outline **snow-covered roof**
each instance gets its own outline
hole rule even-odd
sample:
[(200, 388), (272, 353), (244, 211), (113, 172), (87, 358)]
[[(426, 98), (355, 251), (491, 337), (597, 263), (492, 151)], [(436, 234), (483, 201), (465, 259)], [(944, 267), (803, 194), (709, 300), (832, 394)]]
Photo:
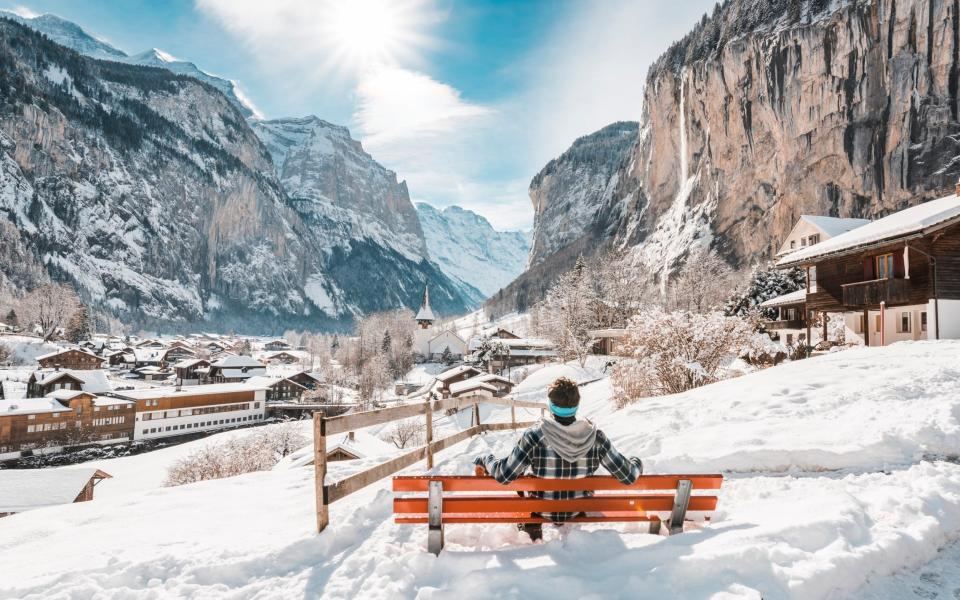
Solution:
[(507, 378), (497, 375), (488, 373), (472, 378), (485, 382), (495, 382), (493, 381), (504, 383), (513, 386), (513, 382)]
[(160, 362), (163, 358), (168, 350), (165, 348), (138, 348), (133, 349), (133, 353), (137, 362)]
[[(515, 349), (531, 349), (535, 348), (544, 349), (549, 349), (554, 346), (549, 340), (538, 338), (519, 338), (515, 339), (505, 338), (492, 338), (492, 341), (501, 344), (509, 349), (511, 354), (515, 354)], [(475, 337), (470, 340), (469, 347), (471, 351), (479, 349), (483, 342), (483, 337)]]
[(445, 371), (437, 375), (436, 379), (440, 381), (445, 381), (460, 375), (466, 372), (474, 372), (478, 374), (482, 372), (478, 369), (470, 365), (461, 365)]
[(63, 354), (74, 351), (82, 353), (101, 361), (103, 360), (95, 355), (95, 354), (84, 348), (67, 348), (37, 356), (34, 358), (38, 361), (56, 357)]
[[(0, 400), (0, 416), (43, 413), (62, 412), (71, 410), (55, 398), (23, 398), (14, 400)], [(0, 473), (5, 472), (0, 469)]]
[(770, 307), (776, 307), (794, 304), (799, 304), (805, 302), (806, 296), (806, 289), (801, 289), (765, 301), (759, 304), (759, 307), (769, 308)]
[(265, 365), (249, 356), (235, 355), (228, 355), (230, 356), (225, 356), (212, 363), (213, 367), (228, 368), (259, 367), (265, 368)]
[(10, 512), (15, 513), (50, 506), (73, 503), (92, 477), (109, 478), (109, 474), (94, 468), (76, 468), (0, 470), (0, 513)]
[(190, 368), (199, 364), (208, 362), (203, 359), (185, 359), (173, 365), (173, 368), (178, 369)]
[(58, 389), (46, 394), (46, 398), (52, 398), (61, 401), (68, 401), (80, 395), (91, 395), (90, 393), (80, 390)]
[(902, 238), (927, 231), (960, 220), (960, 199), (956, 194), (914, 206), (844, 233), (830, 239), (786, 255), (777, 262), (778, 266), (786, 266), (806, 262), (826, 255), (847, 253), (862, 247)]
[(40, 385), (45, 385), (54, 381), (61, 377), (70, 376), (79, 380), (83, 391), (95, 394), (108, 392), (112, 390), (111, 386), (104, 371), (99, 370), (40, 369), (34, 372), (34, 376)]
[(455, 383), (449, 386), (450, 392), (454, 395), (477, 389), (483, 389), (494, 393), (498, 392), (498, 389), (489, 383), (477, 380), (480, 378), (472, 378), (467, 380)]
[(871, 223), (870, 219), (848, 218), (843, 218), (815, 215), (801, 215), (800, 219), (809, 223), (831, 238), (860, 227)]
[(254, 376), (247, 379), (244, 384), (248, 386), (254, 387), (259, 389), (264, 388), (271, 387), (282, 381), (287, 380), (291, 383), (302, 388), (305, 387), (285, 377), (259, 375), (261, 376)]
[(265, 366), (255, 371), (253, 370), (245, 370), (241, 368), (229, 368), (221, 369), (219, 373), (222, 377), (229, 379), (248, 379), (254, 376), (258, 373), (262, 373), (266, 371)]
[(339, 449), (343, 450), (358, 458), (366, 458), (396, 453), (398, 448), (386, 442), (377, 437), (361, 431), (353, 432), (354, 437), (351, 441), (349, 432), (341, 435), (331, 446), (328, 439), (327, 454)]
[(166, 386), (129, 390), (117, 391), (113, 394), (118, 397), (135, 400), (161, 398), (180, 396), (189, 396), (219, 394), (238, 392), (247, 392), (264, 388), (252, 386), (247, 382), (239, 382), (235, 383), (228, 383), (188, 386)]
[(435, 337), (430, 338), (429, 342), (433, 342), (443, 337), (452, 337), (464, 344), (467, 344), (461, 337), (454, 332), (447, 330), (438, 333)]

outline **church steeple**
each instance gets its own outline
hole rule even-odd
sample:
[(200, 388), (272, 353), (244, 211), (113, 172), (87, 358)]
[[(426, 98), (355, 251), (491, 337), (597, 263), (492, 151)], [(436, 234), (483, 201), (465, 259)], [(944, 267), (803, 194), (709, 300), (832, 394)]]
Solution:
[(415, 317), (418, 324), (423, 330), (431, 326), (435, 318), (429, 303), (429, 293), (428, 286), (425, 286), (423, 296), (421, 307)]

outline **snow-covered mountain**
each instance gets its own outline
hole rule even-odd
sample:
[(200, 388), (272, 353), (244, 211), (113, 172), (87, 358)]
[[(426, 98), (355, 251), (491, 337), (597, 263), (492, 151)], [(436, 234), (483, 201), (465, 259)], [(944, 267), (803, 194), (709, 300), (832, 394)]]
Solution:
[(442, 211), (426, 203), (417, 203), (417, 211), (431, 257), (448, 276), (464, 285), (465, 293), (479, 294), (478, 301), (489, 297), (508, 284), (525, 269), (530, 245), (529, 233), (517, 231), (496, 231), (483, 216), (457, 206), (446, 207)]
[(250, 101), (243, 96), (235, 82), (204, 72), (191, 62), (179, 60), (164, 51), (154, 48), (132, 56), (87, 32), (77, 24), (52, 14), (46, 14), (34, 17), (24, 17), (9, 11), (0, 11), (0, 16), (14, 20), (44, 34), (55, 42), (93, 58), (167, 69), (175, 73), (195, 78), (220, 90), (238, 109), (246, 117), (256, 117), (258, 113)]
[[(464, 311), (470, 303), (430, 260), (404, 186), (370, 159), (364, 167), (386, 186), (383, 197), (369, 200), (369, 209), (349, 211), (346, 206), (366, 189), (359, 180), (351, 182), (342, 156), (329, 173), (336, 196), (307, 196), (315, 162), (293, 160), (295, 148), (284, 162), (286, 173), (298, 173), (304, 183), (290, 197), (275, 172), (272, 157), (234, 105), (216, 89), (168, 71), (86, 58), (10, 20), (0, 20), (0, 214), (55, 279), (71, 280), (87, 301), (135, 324), (162, 326), (203, 319), (218, 327), (270, 330), (291, 326), (315, 328), (346, 321), (362, 312), (417, 305), (425, 283), (430, 283), (433, 307), (447, 314)], [(377, 201), (387, 206), (376, 213)]]

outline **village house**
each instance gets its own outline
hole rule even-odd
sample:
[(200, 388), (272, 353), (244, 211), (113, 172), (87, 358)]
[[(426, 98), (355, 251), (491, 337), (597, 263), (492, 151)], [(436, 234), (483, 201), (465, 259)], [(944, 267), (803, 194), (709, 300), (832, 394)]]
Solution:
[[(787, 346), (802, 345), (807, 341), (806, 289), (802, 289), (765, 301), (758, 305), (761, 309), (775, 310), (777, 314), (776, 318), (764, 321), (764, 327), (773, 339), (779, 341)], [(816, 340), (815, 332), (810, 331)]]
[(95, 486), (102, 480), (112, 477), (105, 472), (94, 468), (77, 467), (66, 469), (40, 469), (0, 470), (0, 517), (46, 507), (93, 500)]
[[(506, 369), (518, 366), (545, 363), (557, 357), (552, 342), (544, 339), (530, 338), (522, 338), (506, 330), (499, 329), (490, 337), (501, 344), (505, 352), (495, 354), (490, 362), (490, 368), (495, 372), (501, 372)], [(469, 349), (470, 353), (478, 351), (485, 340), (480, 337), (476, 337), (470, 340)]]
[(49, 368), (60, 367), (66, 369), (81, 370), (100, 369), (105, 361), (88, 350), (76, 348), (72, 348), (42, 355), (35, 358), (41, 368)]
[(18, 458), (25, 452), (56, 452), (68, 447), (128, 442), (133, 439), (134, 403), (114, 398), (99, 396), (83, 391), (61, 389), (41, 398), (37, 397), (0, 401), (0, 459)]
[(302, 386), (307, 390), (315, 390), (326, 386), (326, 378), (321, 372), (311, 372), (303, 371), (301, 372), (290, 376), (287, 378)]
[(447, 385), (451, 397), (477, 396), (484, 397), (494, 397), (499, 398), (509, 395), (515, 385), (510, 380), (500, 376), (492, 374), (482, 374)]
[(830, 315), (844, 320), (848, 334), (860, 338), (866, 345), (883, 345), (903, 340), (960, 338), (960, 197), (952, 195), (903, 210), (813, 245), (784, 255), (777, 263), (780, 268), (800, 267), (807, 272), (807, 284), (805, 301), (807, 336), (810, 340), (813, 316), (819, 320), (826, 338)]
[(784, 240), (776, 256), (781, 257), (789, 253), (809, 247), (870, 223), (870, 220), (855, 218), (840, 218), (825, 216), (801, 215), (794, 227)]
[(280, 339), (276, 339), (265, 343), (263, 349), (266, 351), (271, 352), (287, 350), (291, 348), (290, 344), (284, 340)]
[(266, 375), (266, 366), (262, 363), (248, 356), (229, 355), (219, 359), (211, 363), (209, 378), (212, 383), (220, 383), (243, 382), (254, 376)]
[(167, 386), (114, 392), (114, 396), (136, 402), (135, 440), (158, 439), (211, 431), (263, 422), (265, 415), (266, 389), (242, 383), (223, 383), (193, 386)]
[(77, 371), (62, 369), (40, 369), (33, 372), (27, 382), (27, 396), (32, 397), (43, 397), (54, 391), (62, 389), (87, 392), (91, 394), (102, 394), (111, 391), (111, 386), (104, 372), (100, 370), (83, 370)]
[(187, 359), (194, 359), (198, 357), (196, 351), (188, 346), (184, 343), (179, 341), (175, 341), (169, 347), (163, 357), (163, 362), (169, 366)]
[(328, 440), (327, 453), (327, 461), (335, 461), (354, 460), (394, 454), (398, 448), (366, 432), (356, 432), (350, 431), (337, 438)]
[(308, 358), (306, 355), (300, 354), (295, 351), (280, 351), (268, 354), (264, 357), (267, 362), (274, 365), (283, 364), (296, 364), (301, 362)]
[(177, 385), (191, 386), (206, 383), (208, 379), (211, 363), (204, 359), (193, 358), (177, 362), (173, 366)]
[(469, 365), (462, 365), (447, 370), (437, 375), (435, 378), (436, 385), (434, 389), (444, 397), (449, 397), (451, 393), (450, 387), (454, 384), (484, 373), (479, 369)]
[(168, 350), (164, 347), (145, 346), (145, 347), (138, 346), (132, 350), (135, 358), (134, 368), (151, 367), (158, 367), (162, 369), (166, 366), (166, 362), (165, 357)]
[(620, 354), (623, 341), (627, 334), (626, 328), (606, 328), (587, 331), (589, 335), (595, 341), (592, 350), (594, 354), (611, 356)]
[(247, 384), (256, 387), (266, 389), (266, 400), (269, 402), (298, 402), (307, 388), (289, 378), (278, 377), (274, 376), (256, 376), (247, 380)]

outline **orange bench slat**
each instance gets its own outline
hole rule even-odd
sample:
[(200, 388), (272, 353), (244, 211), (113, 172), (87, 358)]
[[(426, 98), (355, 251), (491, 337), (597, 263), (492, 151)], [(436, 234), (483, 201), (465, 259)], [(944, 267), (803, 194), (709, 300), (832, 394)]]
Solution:
[[(494, 515), (498, 513), (537, 512), (597, 512), (612, 511), (629, 512), (652, 511), (666, 512), (672, 509), (674, 502), (674, 495), (604, 495), (562, 500), (512, 496), (451, 496), (443, 498), (442, 510), (443, 516), (467, 513), (480, 513)], [(426, 497), (395, 497), (393, 506), (395, 514), (428, 514), (428, 501)], [(716, 496), (691, 496), (688, 511), (714, 511), (718, 500)]]
[[(539, 517), (533, 517), (528, 513), (515, 513), (517, 514), (490, 516), (485, 515), (467, 516), (443, 516), (441, 521), (445, 524), (483, 523), (532, 523), (551, 524), (552, 520)], [(605, 514), (601, 516), (591, 516), (572, 518), (563, 522), (568, 523), (591, 523), (616, 521), (621, 522), (643, 522), (660, 521), (659, 517), (655, 515), (639, 515)], [(398, 517), (393, 521), (398, 524), (428, 524), (428, 517)]]
[(717, 474), (698, 474), (684, 475), (643, 475), (632, 484), (626, 485), (611, 476), (594, 476), (576, 479), (544, 479), (526, 475), (504, 486), (490, 476), (394, 476), (393, 481), (393, 492), (427, 492), (429, 481), (442, 481), (444, 492), (531, 491), (550, 491), (573, 490), (596, 491), (637, 490), (671, 490), (676, 488), (679, 480), (686, 479), (692, 481), (692, 489), (720, 489), (724, 476)]

